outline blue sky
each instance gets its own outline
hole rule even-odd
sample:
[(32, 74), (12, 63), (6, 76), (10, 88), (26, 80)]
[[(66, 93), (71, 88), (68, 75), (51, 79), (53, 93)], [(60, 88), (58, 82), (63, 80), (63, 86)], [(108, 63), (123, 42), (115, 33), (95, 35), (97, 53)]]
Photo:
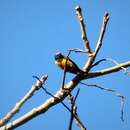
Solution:
[[(130, 39), (129, 35), (130, 25), (129, 27), (130, 19), (130, 1), (128, 0), (109, 1), (101, 0), (93, 1), (95, 0), (81, 0), (65, 1), (58, 0), (54, 1), (50, 0), (0, 0), (0, 57), (1, 61), (0, 66), (0, 70), (1, 74), (0, 79), (1, 87), (0, 100), (0, 118), (2, 118), (29, 89), (35, 81), (32, 77), (33, 74), (39, 76), (43, 74), (48, 74), (49, 78), (46, 84), (47, 89), (53, 93), (54, 93), (58, 90), (61, 83), (62, 71), (55, 65), (53, 56), (57, 51), (61, 51), (63, 54), (67, 54), (67, 49), (74, 48), (78, 48), (83, 49), (83, 44), (82, 42), (79, 24), (75, 12), (75, 6), (79, 4), (82, 7), (84, 19), (86, 24), (88, 37), (93, 50), (96, 44), (100, 30), (103, 15), (106, 10), (110, 13), (110, 18), (105, 35), (102, 48), (97, 56), (97, 60), (106, 57), (112, 58), (120, 62), (124, 62), (130, 60), (129, 56), (130, 54)], [(109, 88), (115, 89), (126, 97), (125, 107), (124, 111), (125, 121), (123, 124), (120, 119), (120, 103), (118, 98), (112, 94), (93, 88), (89, 88), (79, 85), (81, 89), (77, 102), (79, 116), (89, 130), (129, 130), (130, 128), (129, 121), (130, 123), (130, 85), (129, 87), (130, 76), (125, 75), (121, 70), (121, 72), (85, 81), (88, 83), (96, 83)], [(16, 129), (19, 130), (32, 129), (30, 130), (43, 129), (50, 130), (52, 129), (63, 130), (67, 129), (70, 115), (60, 104), (50, 109), (46, 114), (37, 117), (21, 127)], [(21, 110), (12, 120), (22, 115), (45, 101), (49, 97), (41, 91), (39, 91), (23, 106)], [(88, 58), (83, 54), (74, 54), (70, 57), (82, 68)], [(101, 69), (114, 65), (109, 62), (107, 63), (103, 63), (94, 69)], [(67, 74), (67, 81), (71, 80), (73, 76), (72, 74)], [(74, 124), (73, 129), (78, 130), (78, 129)], [(75, 94), (76, 88), (73, 93)]]

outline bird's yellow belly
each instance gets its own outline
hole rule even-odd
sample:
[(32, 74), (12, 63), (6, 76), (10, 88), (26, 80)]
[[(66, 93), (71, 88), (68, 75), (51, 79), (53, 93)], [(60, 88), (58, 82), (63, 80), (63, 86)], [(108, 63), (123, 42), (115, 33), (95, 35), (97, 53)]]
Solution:
[[(57, 61), (55, 62), (60, 68), (64, 70), (66, 62), (66, 59), (61, 60), (63, 61)], [(68, 64), (69, 61), (67, 61), (67, 63), (66, 67), (68, 68), (69, 65)]]
[(65, 63), (66, 65), (66, 72), (70, 72), (76, 74), (78, 71), (79, 73), (79, 70), (77, 66), (72, 62), (69, 60), (68, 59), (66, 64), (66, 59), (64, 59), (60, 61), (55, 61), (55, 62), (63, 71), (65, 68)]
[(65, 69), (66, 60), (62, 60), (58, 65), (61, 69)]

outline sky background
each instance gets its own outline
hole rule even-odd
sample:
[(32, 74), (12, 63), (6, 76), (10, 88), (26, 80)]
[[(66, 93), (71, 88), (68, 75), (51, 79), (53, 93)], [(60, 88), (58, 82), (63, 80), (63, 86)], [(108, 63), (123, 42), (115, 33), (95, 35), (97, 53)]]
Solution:
[[(32, 77), (32, 75), (40, 76), (47, 73), (49, 77), (45, 86), (54, 94), (59, 89), (63, 73), (54, 63), (54, 56), (57, 51), (60, 51), (66, 55), (69, 48), (77, 48), (84, 49), (80, 31), (79, 23), (75, 14), (75, 8), (78, 4), (82, 7), (84, 19), (86, 24), (88, 37), (90, 42), (90, 46), (94, 49), (98, 38), (102, 22), (102, 18), (106, 9), (110, 14), (110, 18), (103, 42), (103, 45), (98, 55), (96, 60), (106, 57), (112, 58), (116, 60), (120, 63), (130, 60), (130, 6), (130, 0), (110, 0), (112, 1), (102, 0), (60, 0), (0, 0), (0, 60), (1, 58), (0, 67), (0, 81), (1, 85), (0, 98), (0, 118), (2, 118), (25, 94), (31, 87), (31, 85), (36, 82)], [(119, 72), (94, 79), (90, 79), (83, 82), (89, 83), (93, 83), (101, 85), (104, 87), (112, 88), (123, 94), (126, 98), (125, 102), (124, 115), (125, 121), (123, 124), (120, 119), (120, 105), (119, 98), (110, 93), (99, 90), (95, 88), (90, 88), (79, 85), (73, 92), (74, 95), (78, 88), (81, 88), (79, 96), (77, 100), (78, 113), (81, 119), (88, 130), (130, 130), (130, 84), (129, 86), (130, 76), (124, 74), (122, 70)], [(17, 129), (18, 130), (26, 130), (31, 128), (31, 130), (41, 129), (50, 130), (54, 129), (59, 130), (67, 130), (69, 121), (70, 114), (62, 105), (58, 104), (46, 113), (35, 118)], [(33, 108), (38, 106), (49, 98), (42, 90), (36, 93), (29, 101), (24, 104), (19, 113), (14, 116), (11, 121), (21, 116)], [(81, 69), (87, 60), (86, 54), (77, 54), (73, 53), (71, 57), (78, 65)], [(109, 62), (104, 62), (94, 69), (95, 70), (101, 69), (113, 66), (113, 64)], [(74, 75), (68, 73), (66, 81), (67, 82), (72, 79)], [(77, 130), (79, 129), (74, 122), (73, 129)], [(65, 102), (67, 105), (67, 100)]]

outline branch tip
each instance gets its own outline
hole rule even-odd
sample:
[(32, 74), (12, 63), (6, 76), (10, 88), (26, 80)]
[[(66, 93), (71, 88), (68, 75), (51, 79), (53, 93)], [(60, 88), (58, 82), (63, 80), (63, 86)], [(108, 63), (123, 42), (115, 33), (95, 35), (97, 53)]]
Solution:
[(76, 11), (81, 12), (81, 8), (78, 4), (75, 8)]
[(43, 75), (41, 79), (44, 81), (48, 79), (48, 75), (46, 74), (44, 75)]
[(106, 11), (105, 10), (104, 19), (106, 21), (108, 21), (110, 17), (109, 18), (109, 13)]

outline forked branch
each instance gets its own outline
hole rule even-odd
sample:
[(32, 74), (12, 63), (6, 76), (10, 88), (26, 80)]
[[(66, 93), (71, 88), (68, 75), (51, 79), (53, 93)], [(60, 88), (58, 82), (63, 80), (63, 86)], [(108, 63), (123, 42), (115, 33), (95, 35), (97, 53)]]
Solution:
[(25, 102), (32, 97), (35, 92), (40, 89), (43, 84), (44, 84), (48, 77), (47, 75), (43, 75), (40, 80), (41, 81), (40, 83), (38, 79), (36, 83), (37, 84), (32, 85), (31, 89), (30, 89), (24, 97), (17, 103), (16, 104), (13, 109), (9, 112), (7, 114), (0, 122), (0, 127), (7, 123), (20, 109)]
[(83, 68), (84, 71), (89, 72), (92, 66), (99, 51), (102, 45), (102, 41), (105, 33), (106, 28), (109, 18), (109, 13), (107, 12), (106, 11), (103, 17), (103, 20), (101, 30), (100, 32), (98, 41), (94, 52), (92, 52), (91, 58), (90, 56), (87, 62)]
[[(117, 65), (113, 67), (101, 70), (96, 71), (94, 72), (90, 72), (91, 69), (94, 64), (95, 59), (101, 47), (102, 43), (102, 42), (106, 28), (109, 18), (109, 14), (107, 13), (106, 12), (103, 18), (103, 22), (99, 37), (96, 47), (93, 53), (90, 47), (88, 39), (86, 33), (85, 26), (82, 15), (81, 9), (78, 5), (76, 8), (76, 13), (78, 17), (80, 24), (80, 25), (82, 36), (84, 43), (85, 47), (85, 51), (88, 55), (89, 56), (88, 60), (84, 66), (83, 68), (84, 72), (85, 73), (75, 75), (73, 79), (65, 85), (61, 86), (63, 87), (59, 89), (60, 90), (56, 92), (56, 94), (44, 102), (44, 103), (37, 107), (33, 109), (24, 115), (8, 124), (0, 128), (0, 130), (11, 130), (29, 121), (35, 117), (46, 112), (52, 107), (59, 103), (61, 103), (68, 95), (68, 93), (63, 89), (69, 90), (70, 93), (82, 80), (83, 80), (91, 78), (95, 78), (101, 76), (112, 73), (117, 72), (120, 70), (122, 70), (122, 66), (124, 68), (126, 68), (130, 66), (130, 61), (123, 63)], [(19, 104), (23, 104), (28, 98), (24, 98), (26, 99)], [(17, 112), (19, 110), (19, 106), (18, 109), (14, 110)], [(20, 106), (21, 108), (21, 105), (17, 105)], [(30, 95), (29, 96), (30, 98)]]

